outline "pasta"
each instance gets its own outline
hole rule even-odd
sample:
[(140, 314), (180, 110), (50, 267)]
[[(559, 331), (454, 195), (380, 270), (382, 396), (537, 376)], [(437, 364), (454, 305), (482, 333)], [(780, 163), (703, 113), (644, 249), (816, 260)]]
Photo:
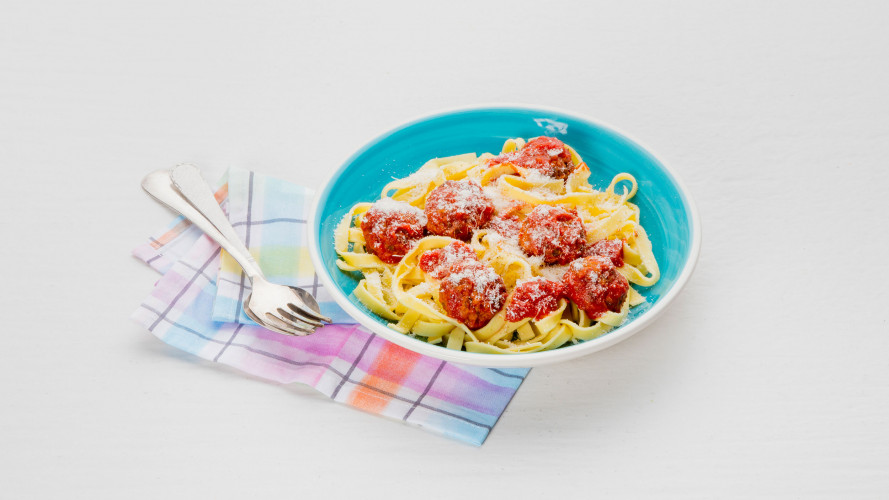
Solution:
[(624, 321), (630, 309), (646, 300), (632, 286), (651, 286), (659, 280), (659, 271), (648, 236), (639, 222), (639, 208), (630, 202), (639, 187), (630, 173), (617, 174), (603, 192), (589, 185), (590, 170), (574, 149), (553, 138), (507, 139), (499, 155), (471, 153), (429, 160), (417, 172), (386, 184), (376, 204), (367, 202), (354, 205), (345, 215), (333, 235), (340, 270), (361, 276), (353, 294), (373, 313), (389, 321), (393, 330), (451, 349), (504, 354), (542, 351), (599, 337)]

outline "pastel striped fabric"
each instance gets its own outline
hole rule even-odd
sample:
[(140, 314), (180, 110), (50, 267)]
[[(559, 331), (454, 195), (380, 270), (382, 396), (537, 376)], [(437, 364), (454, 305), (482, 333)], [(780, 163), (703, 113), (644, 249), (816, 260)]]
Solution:
[[(282, 383), (300, 382), (309, 385), (334, 400), (373, 413), (402, 421), (474, 445), (482, 444), (528, 373), (529, 369), (495, 369), (456, 365), (420, 355), (397, 346), (351, 323), (329, 325), (306, 337), (289, 337), (270, 332), (241, 318), (236, 306), (233, 310), (227, 300), (244, 291), (238, 272), (227, 269), (219, 246), (180, 218), (133, 253), (163, 274), (151, 294), (133, 314), (133, 318), (166, 343), (197, 356), (234, 367), (252, 375)], [(250, 251), (259, 256), (264, 270), (268, 264), (276, 281), (309, 284), (305, 268), (308, 259), (302, 248), (307, 190), (254, 173), (231, 171), (228, 185), (217, 191), (217, 200), (224, 201), (228, 192), (230, 217), (245, 237), (250, 234)], [(286, 273), (275, 267), (283, 255), (299, 255), (299, 264), (284, 264), (298, 275), (277, 279)], [(325, 305), (325, 313), (346, 317), (332, 303)], [(219, 322), (215, 317), (232, 312), (232, 321)], [(325, 303), (322, 287), (316, 287), (318, 302)], [(275, 251), (265, 252), (267, 238)], [(294, 233), (290, 241), (281, 234)], [(277, 206), (290, 206), (282, 212)]]
[[(272, 282), (300, 287), (312, 292), (324, 314), (330, 317), (334, 323), (354, 323), (335, 302), (320, 283), (312, 265), (306, 241), (306, 220), (313, 197), (312, 190), (248, 171), (232, 169), (229, 173), (229, 218), (238, 235), (251, 251), (267, 278)], [(243, 302), (250, 292), (250, 283), (238, 264), (223, 250), (213, 318), (218, 321), (254, 324), (243, 311)]]

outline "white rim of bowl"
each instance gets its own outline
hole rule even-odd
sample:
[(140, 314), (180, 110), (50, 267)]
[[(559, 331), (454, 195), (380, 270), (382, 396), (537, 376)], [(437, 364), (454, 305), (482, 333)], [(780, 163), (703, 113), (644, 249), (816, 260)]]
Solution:
[[(315, 194), (308, 218), (308, 235), (310, 255), (318, 276), (338, 304), (355, 320), (367, 329), (400, 346), (415, 352), (449, 362), (496, 368), (541, 366), (576, 358), (605, 349), (626, 339), (650, 325), (670, 304), (685, 286), (697, 265), (702, 240), (700, 215), (690, 192), (682, 179), (662, 156), (633, 136), (614, 126), (581, 114), (548, 106), (510, 103), (492, 103), (449, 108), (425, 114), (400, 123), (364, 142), (360, 148), (349, 155), (327, 178)], [(688, 258), (676, 282), (654, 306), (625, 326), (621, 326), (595, 339), (548, 351), (514, 354), (498, 354), (476, 353), (453, 350), (434, 344), (430, 344), (398, 332), (376, 322), (355, 306), (335, 284), (321, 258), (319, 242), (315, 238), (315, 225), (320, 203), (333, 178), (349, 165), (355, 157), (394, 132), (423, 121), (449, 114), (484, 109), (515, 109), (556, 113), (578, 119), (612, 131), (630, 140), (654, 157), (673, 179), (688, 205), (691, 218), (692, 242)]]

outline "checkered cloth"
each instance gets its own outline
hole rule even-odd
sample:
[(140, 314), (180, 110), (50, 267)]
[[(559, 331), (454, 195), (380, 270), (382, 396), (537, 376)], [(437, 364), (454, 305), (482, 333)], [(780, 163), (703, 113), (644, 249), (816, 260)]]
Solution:
[[(331, 318), (334, 323), (355, 323), (340, 307), (319, 282), (312, 264), (306, 241), (306, 220), (313, 198), (313, 192), (306, 188), (243, 170), (232, 170), (229, 174), (229, 218), (238, 235), (251, 250), (261, 269), (269, 280), (276, 283), (300, 287), (310, 291), (318, 302), (323, 314)], [(223, 251), (219, 273), (216, 299), (214, 304), (213, 317), (215, 321), (255, 324), (243, 311), (243, 302), (250, 292), (250, 282), (238, 264), (227, 252)], [(262, 245), (250, 245), (259, 241)]]
[(338, 308), (318, 283), (303, 243), (309, 193), (306, 189), (252, 172), (234, 170), (215, 196), (229, 212), (231, 221), (271, 280), (310, 288), (326, 314), (336, 318), (337, 324), (326, 326), (307, 337), (290, 337), (270, 332), (252, 323), (240, 309), (241, 298), (249, 292), (249, 283), (214, 242), (180, 218), (133, 253), (163, 275), (148, 298), (133, 314), (133, 318), (166, 343), (202, 358), (224, 363), (256, 376), (282, 383), (306, 383), (334, 400), (373, 413), (379, 414), (475, 445), (481, 445), (530, 370), (526, 369), (495, 369), (458, 365), (426, 357), (392, 344), (355, 324)]

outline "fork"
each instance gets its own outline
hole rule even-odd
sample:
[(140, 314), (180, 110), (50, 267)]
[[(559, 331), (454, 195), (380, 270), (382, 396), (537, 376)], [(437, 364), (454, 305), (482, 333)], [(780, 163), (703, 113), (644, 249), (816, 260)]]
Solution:
[(255, 260), (238, 237), (197, 168), (183, 163), (169, 171), (163, 170), (156, 171), (143, 178), (142, 187), (151, 196), (184, 216), (218, 243), (236, 260), (252, 283), (252, 291), (244, 302), (245, 313), (257, 323), (271, 330), (288, 335), (305, 335), (313, 333), (315, 328), (322, 325), (322, 321), (331, 322), (330, 318), (321, 315), (312, 296), (301, 289), (271, 283), (264, 276)]

